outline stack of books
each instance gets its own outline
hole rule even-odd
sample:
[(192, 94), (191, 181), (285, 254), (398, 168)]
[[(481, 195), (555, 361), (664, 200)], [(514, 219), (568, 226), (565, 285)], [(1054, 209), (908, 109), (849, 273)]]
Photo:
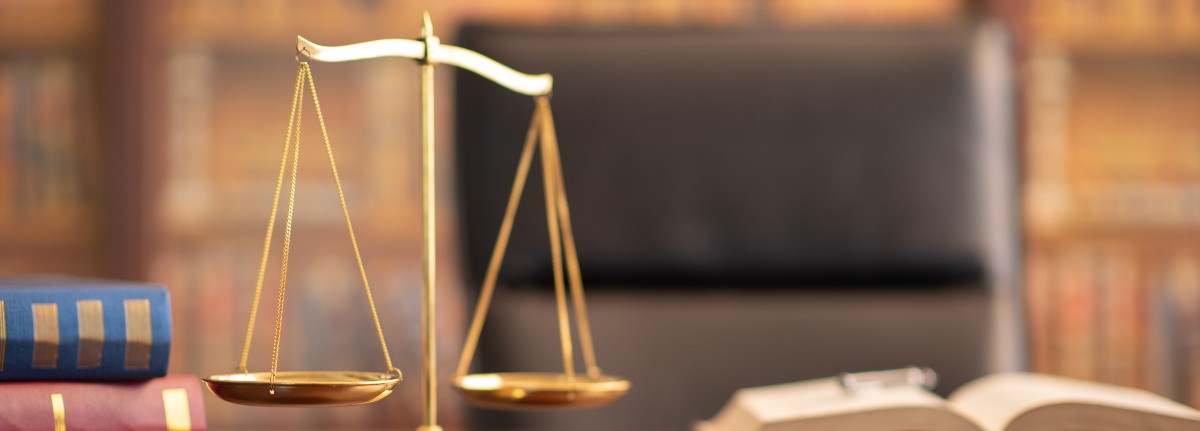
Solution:
[(199, 380), (193, 375), (167, 375), (171, 338), (171, 319), (169, 294), (163, 285), (59, 276), (0, 277), (0, 429), (33, 430), (102, 429), (149, 430), (204, 430), (206, 426)]

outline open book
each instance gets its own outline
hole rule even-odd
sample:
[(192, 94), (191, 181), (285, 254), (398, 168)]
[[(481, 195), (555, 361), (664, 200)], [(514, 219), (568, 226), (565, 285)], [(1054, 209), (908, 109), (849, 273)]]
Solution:
[(958, 389), (946, 400), (915, 384), (888, 385), (862, 390), (848, 390), (837, 378), (831, 378), (740, 390), (711, 421), (697, 423), (695, 431), (836, 431), (840, 430), (871, 431), (1071, 431), (1084, 430), (1107, 431), (1200, 431), (1200, 412), (1147, 391), (1051, 376), (1023, 373), (1004, 373), (981, 378)]

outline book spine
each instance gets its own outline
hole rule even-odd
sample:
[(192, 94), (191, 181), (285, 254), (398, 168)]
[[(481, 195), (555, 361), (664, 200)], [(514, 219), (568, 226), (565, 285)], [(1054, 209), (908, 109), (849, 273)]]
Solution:
[(19, 382), (0, 385), (0, 429), (11, 430), (112, 429), (131, 430), (190, 430), (199, 431), (207, 429), (199, 380), (195, 376), (173, 375), (141, 382)]
[(1178, 366), (1181, 401), (1193, 406), (1200, 406), (1200, 264), (1195, 256), (1180, 256), (1170, 263), (1167, 283), (1164, 288), (1173, 307), (1175, 322), (1174, 334), (1176, 339), (1174, 363)]
[(1184, 401), (1185, 374), (1187, 362), (1184, 352), (1188, 344), (1180, 333), (1181, 304), (1179, 295), (1181, 282), (1187, 284), (1187, 273), (1178, 271), (1177, 268), (1187, 269), (1178, 263), (1187, 260), (1177, 257), (1173, 261), (1170, 255), (1158, 256), (1158, 262), (1153, 269), (1154, 275), (1149, 299), (1145, 305), (1149, 323), (1144, 336), (1147, 341), (1147, 368), (1150, 390), (1178, 401)]
[(1121, 248), (1104, 250), (1097, 264), (1098, 305), (1100, 314), (1097, 322), (1102, 347), (1099, 352), (1101, 371), (1100, 380), (1107, 383), (1130, 387), (1145, 388), (1148, 384), (1145, 377), (1142, 356), (1145, 350), (1143, 334), (1146, 324), (1141, 311), (1145, 296), (1138, 279), (1138, 262), (1135, 253)]
[(1060, 275), (1056, 301), (1062, 309), (1056, 318), (1057, 343), (1054, 355), (1057, 359), (1053, 374), (1085, 380), (1093, 380), (1097, 378), (1097, 336), (1095, 332), (1097, 312), (1095, 279), (1095, 262), (1092, 250), (1082, 247), (1066, 252), (1060, 257)]
[(1024, 299), (1026, 303), (1031, 370), (1040, 373), (1053, 373), (1055, 364), (1053, 354), (1056, 339), (1052, 323), (1056, 310), (1054, 298), (1057, 284), (1053, 277), (1053, 258), (1057, 255), (1049, 250), (1038, 250), (1031, 253), (1026, 263), (1025, 280), (1026, 278)]
[(143, 379), (165, 376), (168, 364), (171, 338), (171, 321), (169, 297), (164, 287), (35, 288), (0, 288), (0, 358), (0, 381), (43, 380), (102, 380)]

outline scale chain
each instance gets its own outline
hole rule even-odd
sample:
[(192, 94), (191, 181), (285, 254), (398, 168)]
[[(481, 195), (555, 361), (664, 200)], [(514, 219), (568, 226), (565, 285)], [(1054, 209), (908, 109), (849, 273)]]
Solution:
[(292, 152), (291, 172), (281, 261), (279, 294), (276, 311), (270, 375), (270, 381), (273, 385), (277, 379), (279, 350), (286, 290), (287, 274), (294, 214), (294, 207), (299, 158), (300, 133), (306, 78), (310, 90), (338, 195), (353, 249), (383, 353), (388, 373), (400, 376), (400, 371), (393, 366), (364, 267), (349, 213), (324, 119), (311, 70), (307, 62), (301, 62), (298, 70), (287, 134), (281, 158), (281, 163), (272, 202), (272, 209), (265, 240), (247, 333), (237, 371), (243, 373), (247, 372), (247, 361), (261, 295), (261, 290), (281, 193), (283, 180), (287, 165), (288, 153)]
[[(279, 348), (286, 290), (287, 273), (293, 223), (295, 194), (297, 183), (297, 178), (300, 149), (300, 128), (302, 112), (302, 101), (297, 114), (297, 128), (295, 136), (292, 166), (285, 224), (284, 239), (281, 255), (281, 265), (279, 291), (274, 330), (274, 334), (270, 375), (270, 381), (273, 385), (276, 380)], [(301, 64), (300, 68), (302, 77), (309, 72), (306, 64)], [(303, 87), (300, 92), (301, 99), (303, 99)]]
[[(564, 284), (569, 284), (570, 294), (578, 321), (584, 361), (589, 377), (600, 377), (601, 371), (597, 365), (583, 291), (582, 282), (573, 232), (570, 222), (562, 171), (561, 160), (548, 99), (544, 96), (539, 96), (522, 151), (511, 191), (491, 258), (488, 265), (467, 338), (456, 372), (456, 378), (466, 374), (473, 358), (482, 329), (496, 286), (500, 266), (504, 258), (519, 204), (531, 165), (535, 145), (541, 149), (547, 206), (548, 224), (555, 278), (556, 301), (565, 370), (568, 378), (574, 379), (573, 355), (569, 329), (570, 325)], [(567, 282), (563, 280), (563, 260), (566, 264)]]
[[(575, 377), (572, 345), (564, 279), (561, 231), (559, 221), (558, 207), (555, 203), (557, 196), (557, 182), (554, 173), (554, 162), (550, 159), (553, 155), (547, 143), (545, 134), (548, 130), (547, 121), (542, 121), (542, 135), (540, 141), (543, 171), (543, 178), (547, 220), (550, 242), (556, 303), (559, 326), (560, 340), (565, 371), (568, 381), (573, 381)], [(547, 104), (539, 97), (538, 109), (545, 119)]]
[(249, 322), (239, 363), (236, 371), (240, 373), (246, 373), (249, 350), (253, 336), (257, 312), (261, 296), (261, 290), (265, 275), (265, 271), (278, 208), (278, 204), (287, 163), (287, 156), (292, 143), (293, 126), (296, 124), (303, 85), (303, 69), (298, 68), (291, 110), (289, 117), (288, 127), (280, 163), (279, 173), (274, 191), (271, 210), (256, 282), (252, 303)]
[(465, 345), (458, 366), (456, 377), (461, 377), (465, 375), (473, 358), (486, 316), (495, 288), (500, 268), (510, 237), (519, 204), (531, 166), (533, 152), (538, 138), (541, 115), (540, 111), (535, 111), (528, 130), (509, 198), (495, 245), (486, 272)]
[(584, 362), (590, 377), (599, 377), (602, 373), (597, 364), (582, 284), (582, 279), (568, 206), (562, 170), (562, 165), (552, 113), (548, 98), (538, 98), (539, 105), (544, 105), (543, 110), (545, 118), (543, 122), (543, 151), (550, 152), (549, 157), (552, 161), (553, 177), (556, 187), (555, 201), (557, 205), (568, 272), (568, 280), (578, 325)]

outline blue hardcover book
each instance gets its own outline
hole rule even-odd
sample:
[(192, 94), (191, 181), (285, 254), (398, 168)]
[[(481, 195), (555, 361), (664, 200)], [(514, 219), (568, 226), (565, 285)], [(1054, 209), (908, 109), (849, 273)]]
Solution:
[(18, 276), (0, 278), (0, 381), (35, 380), (102, 380), (147, 379), (166, 375), (171, 341), (171, 321), (169, 296), (164, 285), (63, 276)]

